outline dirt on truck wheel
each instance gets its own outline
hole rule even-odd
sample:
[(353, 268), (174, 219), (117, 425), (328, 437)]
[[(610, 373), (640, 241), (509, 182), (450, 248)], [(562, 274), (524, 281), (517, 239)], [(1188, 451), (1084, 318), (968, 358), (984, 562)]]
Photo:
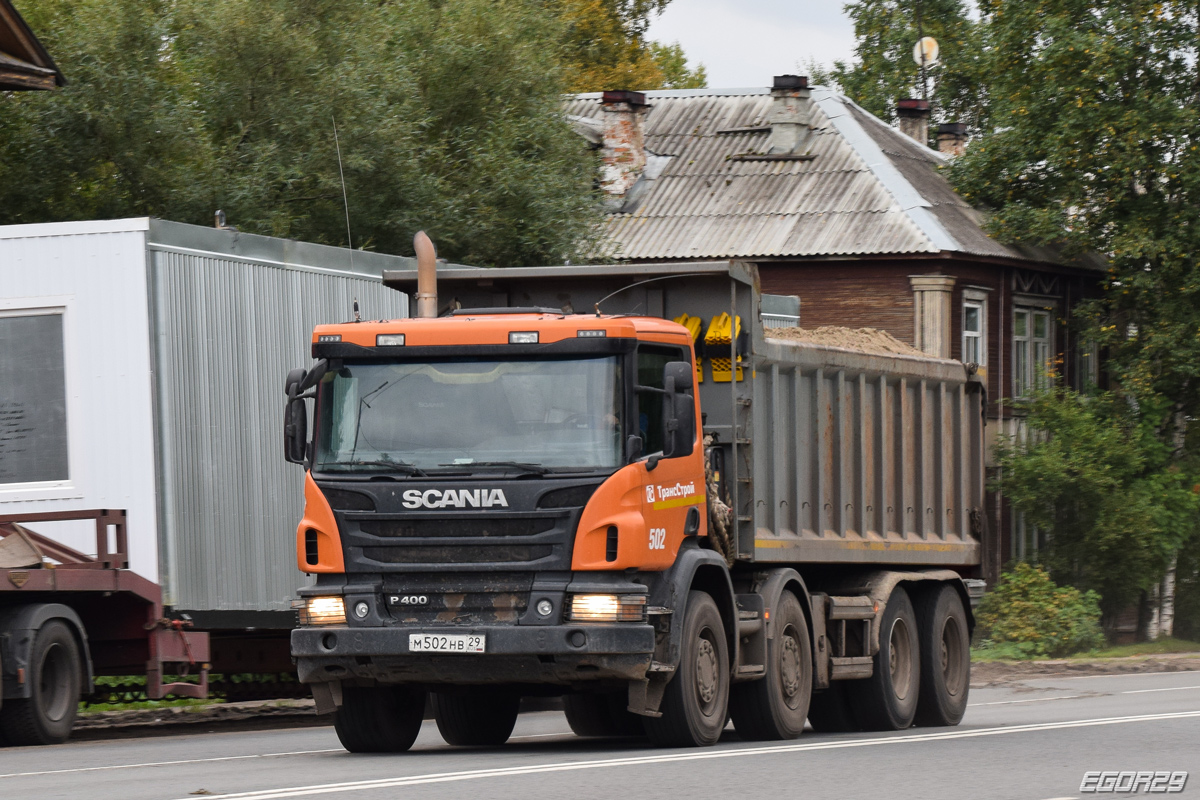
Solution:
[(743, 738), (754, 740), (775, 740), (796, 738), (802, 733), (808, 713), (812, 691), (812, 657), (809, 631), (798, 599), (790, 592), (784, 592), (776, 609), (773, 622), (777, 634), (768, 643), (767, 675), (761, 680), (736, 685), (731, 689), (730, 709), (735, 728)]
[(953, 726), (960, 722), (966, 710), (970, 680), (969, 638), (967, 617), (959, 594), (949, 585), (923, 592), (918, 599), (916, 611), (920, 636), (921, 684), (915, 723), (924, 726)]
[(848, 697), (857, 722), (863, 729), (883, 731), (900, 730), (910, 727), (915, 717), (920, 686), (920, 652), (917, 620), (909, 594), (898, 586), (891, 594), (881, 620), (879, 638), (879, 650), (874, 658), (873, 675), (869, 678), (856, 681), (847, 686)]
[(627, 692), (614, 693), (579, 693), (564, 695), (563, 702), (565, 716), (573, 732), (579, 737), (634, 737), (645, 736), (641, 718), (627, 710)]
[(685, 614), (680, 664), (671, 682), (667, 685), (660, 709), (662, 716), (658, 718), (647, 717), (644, 722), (648, 736), (655, 745), (673, 747), (708, 746), (717, 742), (726, 723), (730, 684), (728, 645), (720, 613), (712, 597), (703, 592), (690, 591)]
[(76, 639), (67, 625), (57, 619), (46, 622), (37, 632), (31, 654), (29, 673), (31, 697), (6, 700), (0, 710), (0, 738), (9, 745), (35, 745), (56, 744), (66, 741), (76, 718), (83, 677), (82, 656)]

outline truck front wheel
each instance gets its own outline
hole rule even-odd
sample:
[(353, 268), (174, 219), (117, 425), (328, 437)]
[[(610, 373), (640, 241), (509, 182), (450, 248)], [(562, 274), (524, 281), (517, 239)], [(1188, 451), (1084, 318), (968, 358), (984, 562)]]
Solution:
[(82, 656), (74, 635), (65, 622), (52, 620), (45, 623), (36, 633), (31, 653), (29, 675), (31, 694), (30, 698), (9, 699), (0, 710), (0, 734), (9, 745), (40, 745), (61, 743), (68, 738), (76, 717), (83, 677)]
[(626, 692), (615, 693), (577, 693), (564, 695), (563, 700), (565, 716), (573, 732), (579, 737), (632, 737), (645, 735), (641, 718), (627, 710)]
[(450, 693), (434, 692), (432, 696), (434, 715), (439, 730), (446, 743), (457, 746), (494, 746), (504, 744), (511, 735), (519, 712), (520, 695), (501, 687), (473, 687), (462, 691)]
[(343, 703), (334, 714), (335, 731), (342, 745), (350, 752), (404, 752), (410, 749), (420, 731), (424, 715), (427, 692), (402, 686), (381, 686), (377, 687), (344, 687), (343, 692)]
[(802, 733), (809, 708), (812, 691), (812, 659), (809, 632), (799, 601), (791, 592), (785, 592), (777, 606), (773, 623), (778, 634), (768, 641), (766, 676), (757, 681), (735, 685), (731, 688), (730, 705), (731, 717), (739, 734), (747, 740), (776, 740), (797, 738)]
[(714, 600), (704, 592), (690, 591), (684, 622), (680, 664), (671, 682), (667, 685), (661, 706), (662, 717), (643, 719), (647, 734), (653, 743), (660, 746), (678, 747), (711, 745), (717, 742), (726, 723), (730, 682), (730, 669), (727, 642), (721, 616)]
[(958, 593), (952, 586), (943, 586), (925, 593), (920, 598), (916, 609), (920, 635), (921, 661), (921, 687), (916, 716), (916, 723), (923, 726), (956, 726), (964, 715), (968, 698), (970, 674), (969, 636), (966, 613)]
[(920, 684), (921, 664), (917, 620), (907, 592), (901, 586), (893, 590), (882, 617), (879, 638), (879, 652), (875, 655), (872, 676), (847, 686), (848, 696), (856, 718), (864, 730), (884, 731), (906, 729), (912, 725), (916, 713)]

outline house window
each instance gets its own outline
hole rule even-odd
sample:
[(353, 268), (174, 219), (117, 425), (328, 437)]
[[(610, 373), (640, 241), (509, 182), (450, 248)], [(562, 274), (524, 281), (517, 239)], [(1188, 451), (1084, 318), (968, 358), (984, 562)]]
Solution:
[(68, 480), (68, 446), (62, 309), (0, 310), (0, 486)]
[(1098, 355), (1098, 348), (1095, 340), (1080, 340), (1077, 351), (1077, 388), (1079, 392), (1084, 393), (1090, 392), (1096, 388), (1099, 380)]
[(984, 300), (972, 299), (964, 299), (963, 306), (962, 329), (962, 361), (969, 364), (986, 365), (987, 348), (986, 343), (986, 325), (985, 321), (986, 307)]
[(1050, 368), (1052, 321), (1049, 311), (1029, 308), (1015, 308), (1014, 312), (1013, 329), (1013, 397), (1028, 397), (1033, 390), (1043, 388), (1047, 385)]

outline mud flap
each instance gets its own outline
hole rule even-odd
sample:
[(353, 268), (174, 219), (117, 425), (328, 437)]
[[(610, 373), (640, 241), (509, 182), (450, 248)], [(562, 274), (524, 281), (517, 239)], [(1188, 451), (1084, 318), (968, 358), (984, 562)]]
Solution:
[(343, 703), (343, 695), (341, 681), (335, 681), (309, 684), (316, 704), (315, 714), (322, 715), (335, 712)]

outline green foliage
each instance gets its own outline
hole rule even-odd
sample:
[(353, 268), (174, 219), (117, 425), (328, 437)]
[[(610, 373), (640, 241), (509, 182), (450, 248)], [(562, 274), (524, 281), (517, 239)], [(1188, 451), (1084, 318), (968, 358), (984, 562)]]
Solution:
[(851, 63), (837, 61), (829, 75), (842, 91), (876, 116), (888, 121), (894, 121), (897, 100), (906, 97), (923, 97), (919, 68), (912, 56), (913, 47), (922, 35), (935, 37), (939, 44), (940, 54), (939, 63), (925, 68), (933, 122), (965, 122), (975, 131), (983, 125), (986, 106), (983, 96), (986, 83), (981, 80), (977, 25), (968, 15), (966, 3), (961, 0), (855, 0), (844, 7), (855, 25), (855, 60)]
[(1160, 580), (1179, 548), (1199, 531), (1200, 497), (1194, 490), (1196, 480), (1175, 459), (1153, 429), (1129, 405), (1113, 394), (1083, 396), (1061, 388), (1042, 392), (1022, 407), (1027, 414), (1028, 436), (1023, 442), (1001, 442), (997, 455), (1003, 477), (1000, 488), (1015, 510), (1024, 513), (1027, 525), (1035, 525), (1046, 534), (1046, 545), (1037, 556), (1057, 580), (1101, 593), (1105, 614), (1111, 615), (1139, 600), (1141, 592)]
[(347, 239), (332, 121), (337, 118), (355, 245), (395, 253), (410, 253), (412, 233), (428, 230), (445, 257), (474, 263), (508, 265), (558, 262), (585, 255), (597, 240), (601, 213), (592, 188), (594, 163), (560, 115), (562, 22), (535, 0), (449, 0), (383, 4), (357, 0), (174, 0), (43, 0), (26, 14), (70, 81), (61, 92), (0, 95), (0, 224), (143, 214), (207, 225), (218, 207), (242, 230), (343, 245)]
[(677, 89), (707, 88), (707, 73), (702, 63), (693, 68), (689, 67), (686, 56), (678, 43), (667, 45), (651, 41), (649, 48), (658, 67), (663, 74), (662, 85), (654, 88)]
[(1057, 586), (1042, 568), (1020, 562), (1012, 571), (1003, 573), (997, 586), (983, 598), (976, 612), (978, 632), (985, 646), (980, 648), (998, 656), (1021, 658), (1058, 657), (1096, 648), (1104, 642), (1099, 622), (1100, 616), (1099, 599), (1095, 592)]

